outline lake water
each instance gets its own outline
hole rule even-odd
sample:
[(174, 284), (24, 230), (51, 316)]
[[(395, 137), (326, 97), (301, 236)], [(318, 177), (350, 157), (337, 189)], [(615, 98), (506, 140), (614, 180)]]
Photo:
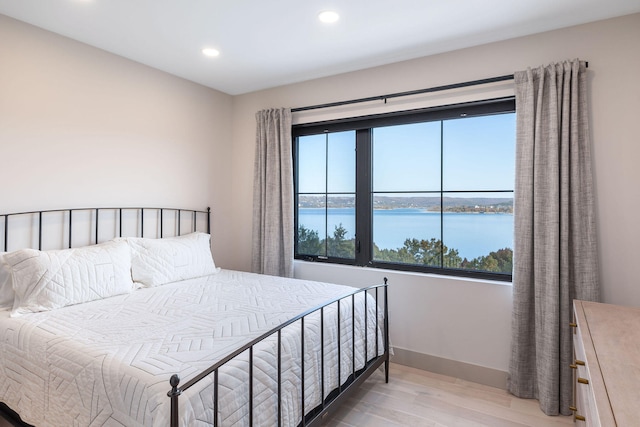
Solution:
[[(443, 241), (446, 246), (458, 250), (461, 257), (470, 259), (486, 255), (501, 248), (513, 248), (513, 214), (506, 214), (443, 213)], [(390, 210), (374, 210), (374, 226), (373, 235), (375, 244), (382, 249), (396, 249), (403, 247), (405, 239), (410, 238), (423, 239), (440, 238), (440, 213), (417, 209), (394, 209)], [(355, 233), (355, 208), (330, 208), (327, 219), (329, 234), (340, 224), (348, 231), (346, 238), (351, 240)], [(317, 230), (322, 239), (325, 232), (325, 209), (301, 208), (299, 212), (299, 224), (313, 230)]]

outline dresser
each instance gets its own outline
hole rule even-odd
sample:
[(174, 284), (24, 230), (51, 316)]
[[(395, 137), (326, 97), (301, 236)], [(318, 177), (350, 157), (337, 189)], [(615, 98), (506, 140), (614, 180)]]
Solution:
[(640, 426), (640, 308), (634, 308), (575, 300), (574, 305), (573, 341), (575, 362), (571, 365), (574, 370), (574, 404), (572, 408), (577, 426), (616, 426), (620, 427), (633, 426)]

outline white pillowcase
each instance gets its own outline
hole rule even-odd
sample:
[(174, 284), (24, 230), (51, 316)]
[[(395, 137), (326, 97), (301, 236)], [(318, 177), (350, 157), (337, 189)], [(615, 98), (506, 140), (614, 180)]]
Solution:
[(15, 297), (11, 317), (27, 313), (50, 310), (66, 306), (131, 292), (134, 288), (131, 276), (131, 254), (129, 246), (124, 242), (109, 241), (98, 245), (63, 250), (43, 251), (32, 249), (22, 249), (5, 255), (6, 262), (13, 268), (13, 286)]
[(14, 297), (14, 293), (12, 285), (12, 280), (11, 267), (6, 263), (4, 259), (6, 252), (0, 252), (0, 310), (6, 309), (10, 309), (13, 307)]
[(216, 273), (220, 270), (216, 269), (210, 248), (210, 238), (209, 234), (197, 232), (181, 236), (157, 239), (147, 238), (126, 238), (132, 250), (132, 279), (146, 287), (159, 286), (167, 283), (194, 278)]

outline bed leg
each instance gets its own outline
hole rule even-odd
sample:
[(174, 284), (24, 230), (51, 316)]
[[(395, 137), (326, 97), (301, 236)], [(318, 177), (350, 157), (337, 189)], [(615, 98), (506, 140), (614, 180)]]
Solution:
[(389, 383), (389, 369), (390, 365), (389, 354), (387, 353), (386, 359), (384, 363), (385, 369), (385, 383)]
[(385, 382), (388, 383), (389, 381), (390, 349), (389, 338), (389, 322), (388, 299), (388, 281), (387, 277), (384, 277), (384, 316), (385, 352), (385, 363), (384, 361), (385, 369)]

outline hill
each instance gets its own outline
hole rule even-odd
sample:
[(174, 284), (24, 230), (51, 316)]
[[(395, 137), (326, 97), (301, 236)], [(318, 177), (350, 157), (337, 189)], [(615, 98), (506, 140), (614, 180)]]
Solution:
[[(480, 197), (444, 197), (441, 201), (440, 197), (435, 197), (391, 196), (376, 196), (374, 199), (374, 209), (423, 209), (431, 211), (440, 211), (441, 202), (445, 212), (490, 212), (513, 213), (513, 198), (500, 198), (496, 197), (492, 198)], [(306, 196), (299, 196), (298, 203), (299, 208), (325, 208), (325, 200), (324, 196)], [(355, 205), (355, 198), (346, 196), (332, 196), (328, 198), (327, 208), (353, 208)]]

